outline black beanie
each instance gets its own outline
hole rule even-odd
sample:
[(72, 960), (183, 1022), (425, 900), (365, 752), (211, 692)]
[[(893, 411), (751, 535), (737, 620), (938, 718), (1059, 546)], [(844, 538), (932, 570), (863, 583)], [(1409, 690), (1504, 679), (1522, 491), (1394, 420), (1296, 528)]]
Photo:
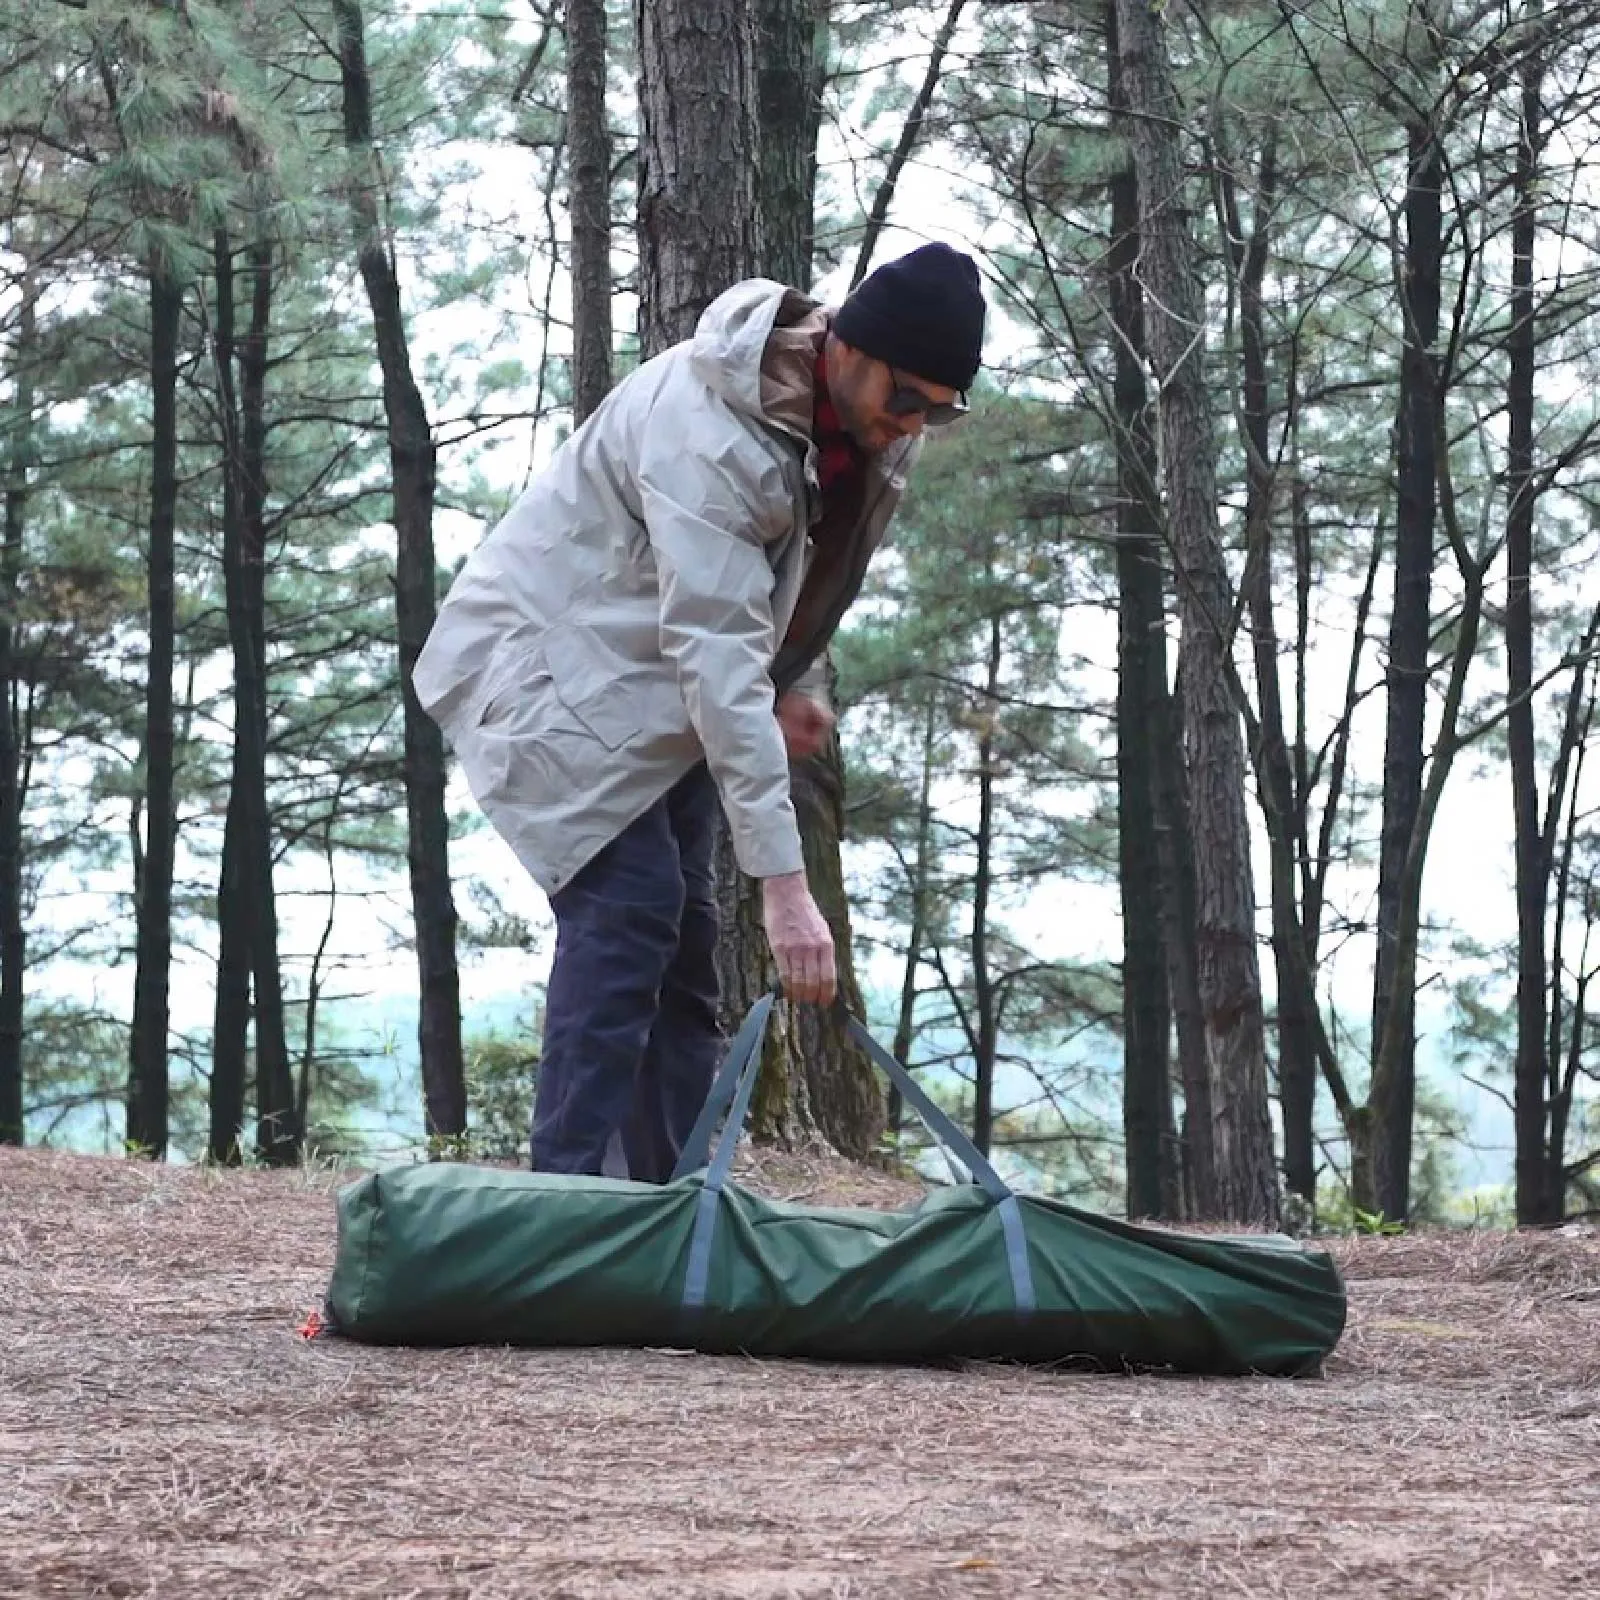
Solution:
[(976, 265), (970, 257), (940, 242), (922, 246), (872, 272), (846, 299), (834, 317), (833, 330), (842, 341), (866, 355), (933, 383), (963, 391), (969, 388), (980, 366), (986, 309)]

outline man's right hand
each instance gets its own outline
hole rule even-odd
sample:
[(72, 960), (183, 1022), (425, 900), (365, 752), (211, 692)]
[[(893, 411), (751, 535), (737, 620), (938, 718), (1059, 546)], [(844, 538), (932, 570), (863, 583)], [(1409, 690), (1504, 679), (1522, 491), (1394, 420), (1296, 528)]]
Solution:
[(804, 871), (763, 880), (764, 925), (784, 991), (791, 1000), (831, 1004), (836, 991), (835, 955), (831, 931), (810, 893)]

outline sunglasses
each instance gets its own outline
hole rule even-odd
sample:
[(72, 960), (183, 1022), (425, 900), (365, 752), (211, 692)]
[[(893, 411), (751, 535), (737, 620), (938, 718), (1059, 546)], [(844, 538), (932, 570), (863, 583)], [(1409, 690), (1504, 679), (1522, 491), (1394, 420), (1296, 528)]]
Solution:
[(900, 371), (891, 366), (888, 370), (895, 385), (883, 407), (887, 413), (897, 417), (924, 415), (928, 424), (934, 426), (948, 424), (967, 414), (969, 407), (964, 393), (959, 393), (956, 400), (948, 402), (936, 401), (916, 386), (906, 383)]

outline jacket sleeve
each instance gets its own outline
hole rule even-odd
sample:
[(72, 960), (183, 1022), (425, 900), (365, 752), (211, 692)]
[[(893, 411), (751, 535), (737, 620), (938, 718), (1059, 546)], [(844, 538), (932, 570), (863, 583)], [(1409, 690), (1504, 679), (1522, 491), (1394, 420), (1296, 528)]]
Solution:
[(791, 798), (787, 754), (777, 721), (770, 671), (776, 648), (771, 550), (793, 531), (792, 496), (779, 465), (748, 437), (740, 420), (719, 399), (702, 397), (691, 420), (659, 401), (644, 425), (638, 472), (643, 519), (657, 567), (661, 596), (660, 641), (663, 656), (674, 664), (685, 704), (728, 816), (735, 853), (742, 870), (759, 879), (803, 870), (803, 853)]

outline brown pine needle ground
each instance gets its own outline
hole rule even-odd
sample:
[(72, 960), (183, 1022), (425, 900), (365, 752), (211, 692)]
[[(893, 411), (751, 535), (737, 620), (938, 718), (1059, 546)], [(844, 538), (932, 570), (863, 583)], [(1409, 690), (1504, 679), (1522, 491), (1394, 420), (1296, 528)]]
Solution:
[[(978, 1366), (960, 1370), (871, 1369), (620, 1351), (389, 1351), (295, 1337), (296, 1323), (324, 1291), (335, 1241), (329, 1175), (181, 1171), (48, 1153), (0, 1151), (0, 1597), (160, 1596), (165, 1600), (306, 1596), (692, 1600), (696, 1597), (1142, 1597), (1180, 1596), (1576, 1597), (1600, 1591), (1600, 1237), (1475, 1235), (1347, 1242), (1337, 1247), (1352, 1287), (1352, 1324), (1324, 1380), (1296, 1382), (1069, 1376)], [(766, 1157), (746, 1180), (788, 1196), (893, 1205), (909, 1192), (894, 1180), (819, 1160)]]

